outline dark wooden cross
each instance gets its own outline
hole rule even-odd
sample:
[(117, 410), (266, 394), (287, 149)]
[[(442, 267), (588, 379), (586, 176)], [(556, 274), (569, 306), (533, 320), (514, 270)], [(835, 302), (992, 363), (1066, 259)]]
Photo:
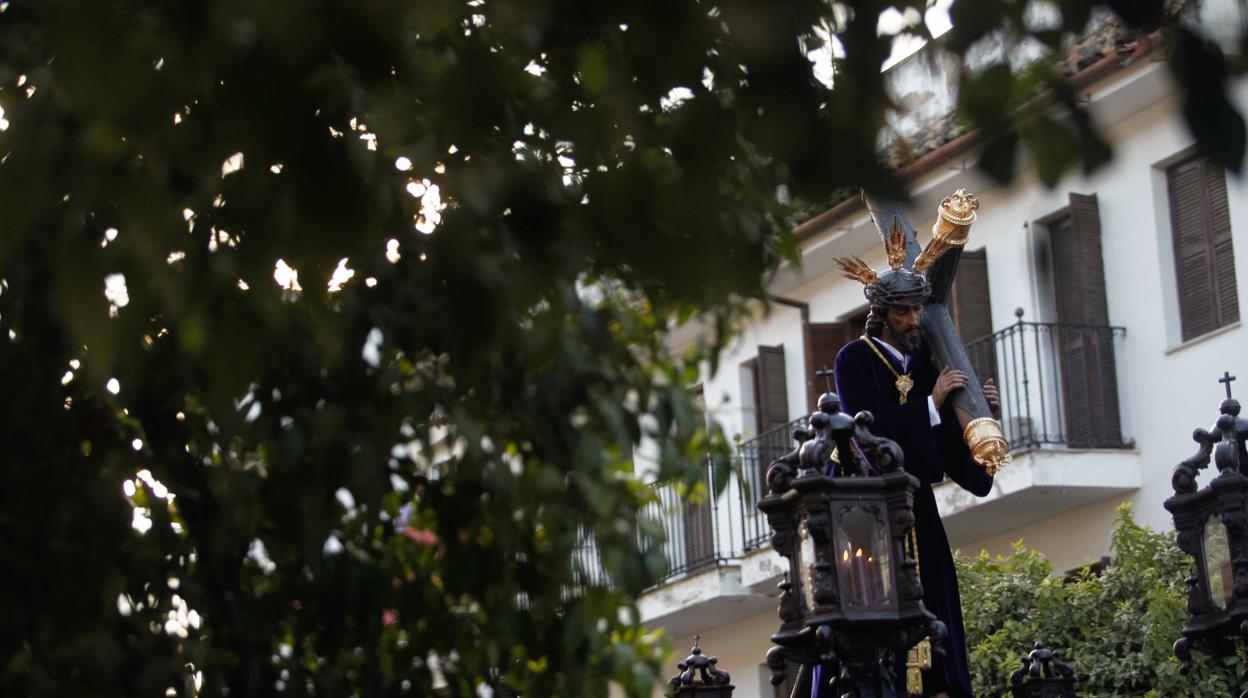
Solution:
[(1218, 380), (1218, 382), (1225, 385), (1226, 397), (1228, 400), (1232, 398), (1230, 383), (1238, 378), (1229, 374), (1229, 371), (1224, 371), (1223, 377)]
[[(982, 390), (982, 385), (972, 366), (948, 308), (951, 289), (962, 251), (962, 247), (954, 247), (943, 254), (929, 269), (926, 274), (932, 288), (931, 296), (925, 305), (921, 322), (921, 328), (939, 368), (948, 367), (964, 372), (968, 379), (967, 388), (955, 391), (951, 396), (963, 426), (972, 419), (993, 416)], [(868, 196), (864, 196), (876, 227), (885, 241), (895, 218), (899, 222), (906, 239), (905, 267), (910, 269), (921, 252), (916, 232), (906, 216), (900, 202)]]

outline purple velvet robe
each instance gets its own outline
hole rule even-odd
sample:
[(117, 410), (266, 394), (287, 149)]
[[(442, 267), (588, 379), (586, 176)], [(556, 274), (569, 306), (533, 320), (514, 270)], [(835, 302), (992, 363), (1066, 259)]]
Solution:
[[(836, 358), (834, 369), (837, 390), (847, 414), (868, 410), (874, 415), (873, 433), (895, 440), (903, 449), (905, 469), (920, 480), (914, 504), (921, 579), (926, 607), (948, 627), (944, 658), (935, 657), (932, 670), (924, 672), (924, 691), (928, 695), (946, 690), (952, 698), (973, 698), (958, 586), (950, 547), (938, 513), (932, 487), (947, 477), (977, 496), (985, 496), (991, 490), (992, 478), (974, 462), (962, 439), (959, 424), (950, 399), (940, 410), (941, 424), (932, 428), (927, 404), (939, 371), (926, 347), (910, 357), (909, 372), (914, 383), (905, 405), (900, 405), (894, 375), (862, 338), (844, 346)], [(885, 348), (877, 345), (883, 355), (900, 374), (903, 368)], [(899, 689), (904, 691), (904, 672), (895, 677)], [(820, 671), (825, 684), (829, 671)], [(904, 657), (898, 657), (899, 668), (904, 666)], [(831, 694), (825, 690), (818, 698)]]

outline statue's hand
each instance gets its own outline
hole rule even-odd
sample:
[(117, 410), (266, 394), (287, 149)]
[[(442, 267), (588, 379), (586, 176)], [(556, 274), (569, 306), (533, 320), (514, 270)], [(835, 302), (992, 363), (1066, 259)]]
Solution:
[(986, 400), (991, 410), (995, 413), (999, 412), (1001, 404), (998, 391), (994, 383), (992, 378), (988, 378), (985, 382), (983, 388), (983, 392)]
[(949, 394), (958, 389), (966, 387), (968, 380), (966, 374), (962, 371), (945, 367), (939, 375), (932, 392), (933, 400), (937, 409), (941, 408)]

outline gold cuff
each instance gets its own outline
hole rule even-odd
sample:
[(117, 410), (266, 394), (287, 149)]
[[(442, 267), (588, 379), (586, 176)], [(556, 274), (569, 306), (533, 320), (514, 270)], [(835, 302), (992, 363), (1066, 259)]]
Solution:
[(964, 440), (970, 449), (973, 459), (991, 475), (995, 475), (1002, 466), (1012, 462), (1008, 443), (1005, 438), (1000, 423), (990, 417), (984, 417), (971, 420), (964, 429)]
[(969, 239), (971, 224), (952, 223), (942, 217), (937, 220), (932, 229), (933, 239), (943, 245), (946, 249), (965, 245)]

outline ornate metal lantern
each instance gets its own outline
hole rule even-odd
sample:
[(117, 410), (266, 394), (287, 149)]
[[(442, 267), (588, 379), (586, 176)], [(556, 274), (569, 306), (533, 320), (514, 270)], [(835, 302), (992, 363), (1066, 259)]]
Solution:
[(716, 657), (703, 655), (699, 644), (700, 638), (696, 635), (690, 656), (678, 664), (679, 672), (669, 680), (667, 695), (676, 698), (731, 698), (734, 690), (729, 673), (718, 669)]
[(1062, 661), (1058, 652), (1046, 648), (1038, 641), (1031, 652), (1022, 659), (1022, 667), (1010, 675), (1011, 692), (1012, 698), (1077, 698), (1075, 687), (1077, 681), (1073, 670), (1069, 665)]
[(913, 494), (920, 483), (901, 468), (903, 455), (896, 442), (871, 435), (872, 414), (861, 411), (854, 419), (840, 412), (840, 398), (828, 392), (819, 399), (819, 410), (810, 417), (808, 427), (794, 430), (797, 449), (773, 462), (767, 473), (768, 494), (757, 504), (773, 530), (772, 545), (790, 564), (785, 580), (780, 585), (780, 630), (771, 638), (776, 645), (767, 655), (776, 685), (782, 680), (786, 661), (801, 663), (797, 691), (808, 690), (812, 667), (837, 661), (842, 669), (835, 681), (839, 696), (865, 684), (878, 686), (880, 666), (891, 667), (895, 653), (903, 653), (926, 635), (938, 642), (945, 634), (944, 625), (923, 606), (913, 538)]
[[(1212, 430), (1197, 429), (1192, 436), (1199, 446), (1197, 453), (1176, 466), (1172, 478), (1175, 494), (1163, 503), (1174, 519), (1177, 546), (1194, 558), (1196, 574), (1187, 579), (1189, 620), (1174, 648), (1175, 655), (1181, 660), (1181, 672), (1186, 673), (1191, 668), (1191, 649), (1197, 649), (1220, 657), (1233, 653), (1235, 636), (1248, 642), (1248, 478), (1243, 471), (1248, 464), (1245, 442), (1248, 437), (1248, 422), (1240, 418), (1241, 405), (1231, 397), (1230, 382), (1235, 378), (1226, 373), (1220, 382), (1226, 384), (1227, 398), (1221, 402), (1219, 419)], [(1209, 463), (1211, 454), (1219, 472), (1205, 487), (1197, 490), (1196, 476)], [(1248, 698), (1247, 690), (1240, 697)]]

